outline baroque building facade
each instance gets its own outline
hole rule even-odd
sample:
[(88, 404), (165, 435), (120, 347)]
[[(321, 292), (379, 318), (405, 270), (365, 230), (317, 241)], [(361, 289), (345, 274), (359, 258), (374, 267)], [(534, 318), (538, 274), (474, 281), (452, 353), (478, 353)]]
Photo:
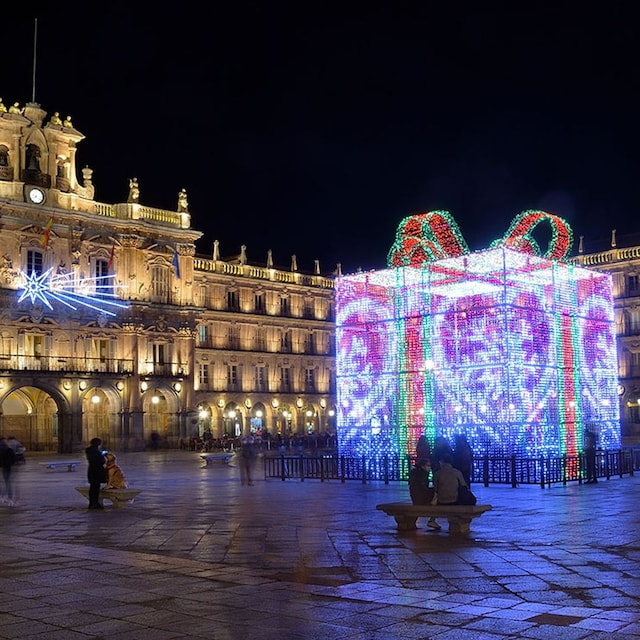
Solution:
[(50, 116), (37, 103), (7, 107), (0, 102), (0, 433), (16, 436), (30, 450), (77, 452), (95, 435), (112, 449), (140, 449), (156, 433), (171, 446), (208, 431), (215, 438), (242, 436), (249, 433), (305, 435), (334, 431), (335, 381), (334, 280), (321, 275), (317, 260), (313, 274), (299, 273), (294, 255), (290, 271), (273, 268), (270, 252), (264, 267), (247, 264), (245, 247), (232, 259), (221, 259), (217, 240), (209, 257), (196, 254), (196, 243), (204, 234), (192, 228), (185, 189), (179, 192), (175, 212), (145, 206), (137, 179), (130, 180), (127, 203), (108, 204), (95, 201), (92, 169), (82, 168), (82, 181), (77, 180), (76, 149), (85, 136), (75, 129), (70, 117)]
[(584, 238), (581, 237), (577, 256), (572, 259), (572, 263), (611, 274), (614, 288), (614, 313), (616, 328), (617, 356), (618, 361), (620, 413), (622, 444), (631, 446), (640, 443), (640, 235), (634, 234), (617, 237), (615, 229), (607, 246), (595, 247), (603, 250), (584, 252)]

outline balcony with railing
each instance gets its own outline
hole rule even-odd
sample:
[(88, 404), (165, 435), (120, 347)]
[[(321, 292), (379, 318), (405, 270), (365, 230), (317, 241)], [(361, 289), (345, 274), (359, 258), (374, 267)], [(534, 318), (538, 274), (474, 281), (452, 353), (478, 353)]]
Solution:
[(28, 355), (18, 354), (5, 354), (0, 356), (0, 371), (33, 371), (79, 373), (131, 374), (133, 370), (133, 360), (118, 358), (96, 358)]
[(144, 365), (144, 371), (140, 374), (147, 376), (153, 376), (169, 378), (181, 378), (188, 374), (189, 368), (188, 364), (184, 363), (157, 363), (149, 361), (146, 361)]

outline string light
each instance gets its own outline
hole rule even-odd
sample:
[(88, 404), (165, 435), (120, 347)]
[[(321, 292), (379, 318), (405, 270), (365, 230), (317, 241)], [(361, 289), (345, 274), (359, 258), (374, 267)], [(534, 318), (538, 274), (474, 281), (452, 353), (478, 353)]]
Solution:
[[(619, 448), (620, 438), (612, 276), (560, 262), (567, 254), (573, 233), (565, 221), (546, 212), (528, 211), (516, 217), (505, 237), (488, 250), (469, 253), (450, 219), (439, 211), (403, 219), (387, 262), (395, 268), (340, 277), (336, 282), (337, 398), (338, 447), (342, 455), (378, 457), (414, 453), (417, 439), (424, 432), (431, 442), (440, 434), (452, 442), (456, 433), (465, 433), (476, 454), (512, 454), (527, 456), (574, 454), (581, 449), (584, 426), (598, 429), (602, 448)], [(547, 222), (555, 229), (544, 257), (532, 236), (535, 225)], [(450, 234), (443, 233), (443, 224), (450, 224)], [(430, 258), (418, 264), (416, 259), (426, 254)], [(416, 235), (427, 234), (422, 243)]]
[[(18, 303), (28, 298), (33, 305), (39, 301), (53, 311), (52, 301), (59, 302), (71, 309), (76, 310), (81, 306), (90, 308), (110, 316), (116, 316), (112, 308), (126, 309), (129, 305), (118, 300), (117, 291), (123, 287), (110, 283), (114, 275), (85, 279), (77, 287), (71, 273), (52, 274), (52, 268), (40, 274), (34, 271), (29, 274), (19, 271), (22, 281), (22, 293), (18, 299)], [(96, 290), (96, 295), (91, 292), (92, 288)]]

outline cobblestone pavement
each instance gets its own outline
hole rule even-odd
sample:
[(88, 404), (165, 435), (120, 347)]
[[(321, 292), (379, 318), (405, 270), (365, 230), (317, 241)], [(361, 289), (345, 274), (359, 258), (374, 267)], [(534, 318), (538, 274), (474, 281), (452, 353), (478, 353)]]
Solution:
[(367, 640), (412, 639), (463, 640), (518, 638), (574, 640), (585, 638), (640, 638), (640, 476), (616, 478), (593, 485), (541, 487), (474, 487), (481, 503), (493, 504), (493, 510), (474, 520), (469, 536), (454, 536), (426, 528), (426, 519), (418, 520), (419, 531), (399, 535), (392, 518), (375, 509), (377, 503), (407, 499), (407, 485), (378, 483), (259, 480), (252, 486), (241, 486), (237, 468), (217, 461), (204, 468), (196, 452), (173, 451), (119, 454), (118, 459), (132, 486), (143, 491), (127, 508), (88, 512), (86, 500), (73, 487), (87, 484), (84, 459), (75, 472), (45, 470), (32, 455), (14, 476), (19, 498), (17, 507), (0, 506), (0, 638), (27, 640), (74, 640), (97, 638), (132, 640), (188, 638), (260, 640)]

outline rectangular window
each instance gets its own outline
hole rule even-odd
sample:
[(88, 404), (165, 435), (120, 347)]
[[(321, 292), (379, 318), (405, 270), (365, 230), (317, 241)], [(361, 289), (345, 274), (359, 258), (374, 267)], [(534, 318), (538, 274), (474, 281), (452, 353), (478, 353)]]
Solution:
[(259, 293), (255, 294), (254, 301), (254, 308), (256, 313), (265, 313), (265, 298), (264, 293)]
[(155, 343), (152, 345), (153, 353), (153, 361), (154, 367), (159, 366), (163, 366), (165, 363), (165, 344), (161, 343)]
[(200, 305), (204, 307), (208, 307), (208, 296), (207, 287), (203, 285), (203, 286), (200, 287)]
[(291, 385), (290, 368), (286, 367), (281, 367), (280, 372), (280, 379), (281, 387), (280, 392), (291, 392)]
[(314, 343), (314, 338), (313, 333), (310, 333), (305, 336), (305, 340), (304, 351), (307, 354), (311, 354), (309, 355), (315, 354)]
[(105, 339), (100, 339), (96, 341), (96, 348), (99, 360), (103, 363), (107, 361), (108, 355), (108, 351), (109, 341)]
[(305, 392), (315, 392), (315, 370), (311, 368), (307, 368), (305, 371)]
[(281, 335), (281, 352), (286, 353), (291, 353), (291, 332), (288, 330), (284, 330)]
[(33, 355), (37, 358), (42, 357), (43, 353), (43, 337), (39, 335), (33, 335)]
[(240, 349), (240, 332), (238, 327), (234, 326), (230, 326), (228, 329), (228, 337), (227, 344), (229, 349)]
[(234, 290), (227, 291), (227, 309), (233, 311), (239, 310), (239, 303), (238, 292)]
[(227, 365), (227, 387), (229, 391), (238, 391), (238, 369), (237, 365)]
[(206, 324), (198, 325), (198, 340), (200, 345), (207, 345), (208, 341), (208, 328)]
[(27, 275), (31, 275), (33, 273), (40, 276), (43, 272), (43, 253), (37, 250), (29, 249), (27, 252), (27, 258), (26, 271)]
[(104, 293), (111, 293), (110, 280), (108, 277), (108, 261), (100, 259), (95, 261), (94, 266), (95, 291), (97, 295)]
[(259, 392), (263, 392), (267, 391), (266, 385), (265, 366), (257, 366), (255, 370), (255, 391)]
[(199, 382), (201, 388), (207, 388), (209, 384), (209, 364), (200, 364), (199, 369)]
[(151, 271), (151, 294), (155, 301), (169, 303), (169, 298), (170, 287), (169, 278), (169, 271), (166, 267), (160, 266), (154, 266)]
[(288, 316), (290, 312), (289, 299), (290, 298), (285, 297), (281, 297), (280, 300), (280, 314), (284, 316)]
[(628, 284), (628, 289), (630, 294), (637, 294), (640, 289), (639, 275), (629, 275), (627, 280)]

